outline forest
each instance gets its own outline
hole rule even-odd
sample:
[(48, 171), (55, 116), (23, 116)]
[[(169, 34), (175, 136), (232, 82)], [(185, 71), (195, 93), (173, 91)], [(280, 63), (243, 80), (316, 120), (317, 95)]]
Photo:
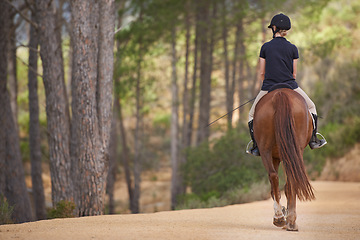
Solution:
[[(319, 117), (319, 130), (329, 142), (325, 147), (315, 150), (305, 149), (304, 158), (309, 176), (313, 179), (319, 177), (327, 160), (341, 157), (360, 142), (360, 50), (360, 2), (356, 0), (90, 0), (1, 0), (0, 5), (0, 184), (0, 224), (25, 222), (58, 217), (77, 217), (116, 213), (115, 184), (120, 181), (125, 184), (128, 213), (141, 213), (142, 176), (147, 172), (160, 172), (167, 168), (171, 171), (170, 209), (177, 209), (221, 206), (246, 202), (268, 197), (268, 177), (260, 158), (245, 154), (250, 137), (247, 126), (248, 114), (253, 99), (259, 91), (258, 70), (259, 51), (263, 43), (272, 40), (272, 33), (267, 27), (275, 14), (284, 13), (290, 17), (292, 26), (286, 39), (298, 47), (300, 56), (296, 81), (315, 103)], [(51, 183), (51, 197), (47, 199), (44, 192), (46, 181)], [(256, 191), (261, 196), (249, 197), (247, 193)], [(51, 179), (44, 179), (44, 171), (49, 171)]]

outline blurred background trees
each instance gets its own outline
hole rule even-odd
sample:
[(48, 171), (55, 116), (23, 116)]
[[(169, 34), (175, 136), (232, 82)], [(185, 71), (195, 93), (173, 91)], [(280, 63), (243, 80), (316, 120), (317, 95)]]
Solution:
[[(260, 159), (244, 155), (249, 138), (246, 126), (249, 104), (208, 127), (210, 122), (254, 97), (259, 87), (256, 83), (259, 50), (263, 42), (271, 40), (272, 33), (266, 28), (273, 15), (282, 12), (290, 16), (293, 25), (287, 39), (298, 46), (300, 54), (298, 82), (315, 102), (320, 116), (320, 130), (327, 138), (329, 143), (324, 149), (304, 152), (310, 176), (315, 179), (320, 174), (327, 159), (341, 156), (360, 141), (360, 84), (358, 80), (360, 55), (358, 44), (360, 37), (360, 2), (353, 0), (273, 0), (269, 1), (207, 0), (191, 1), (159, 0), (76, 1), (58, 0), (40, 1), (6, 0), (1, 2), (0, 44), (2, 57), (0, 61), (1, 107), (0, 121), (3, 126), (0, 131), (0, 193), (13, 209), (13, 221), (20, 222), (46, 218), (45, 207), (69, 206), (76, 216), (103, 214), (105, 204), (105, 188), (109, 198), (109, 213), (115, 213), (115, 181), (126, 182), (130, 212), (135, 213), (142, 212), (140, 200), (143, 173), (149, 170), (158, 172), (171, 168), (171, 209), (190, 206), (195, 202), (201, 202), (193, 207), (231, 204), (245, 201), (234, 196), (248, 193), (253, 188), (259, 188), (266, 180)], [(51, 203), (44, 203), (44, 171), (49, 169), (51, 173)], [(28, 190), (31, 194), (35, 213), (31, 216)]]

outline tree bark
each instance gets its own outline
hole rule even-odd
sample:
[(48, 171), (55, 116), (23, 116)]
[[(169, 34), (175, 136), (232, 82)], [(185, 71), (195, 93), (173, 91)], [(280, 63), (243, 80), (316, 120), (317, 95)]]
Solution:
[[(107, 184), (107, 190), (109, 197), (109, 213), (111, 214), (115, 213), (115, 202), (113, 198), (114, 187), (116, 178), (118, 164), (117, 159), (119, 157), (117, 153), (118, 143), (117, 131), (118, 127), (117, 124), (119, 121), (119, 126), (121, 139), (122, 151), (121, 150), (124, 171), (125, 173), (125, 178), (128, 190), (129, 199), (131, 212), (135, 211), (134, 210), (133, 201), (133, 189), (131, 177), (131, 173), (129, 165), (130, 160), (129, 157), (129, 152), (127, 144), (126, 132), (124, 127), (119, 93), (116, 91), (114, 91), (113, 118), (111, 137), (110, 149), (109, 170), (109, 174)], [(116, 8), (120, 10), (124, 8), (125, 1), (118, 1)], [(122, 17), (118, 16), (118, 27), (120, 27), (122, 23)], [(119, 78), (114, 78), (115, 86), (119, 84)], [(117, 49), (121, 45), (120, 41), (117, 41)]]
[(207, 126), (209, 121), (210, 111), (210, 92), (211, 88), (209, 80), (210, 80), (209, 74), (210, 70), (210, 61), (209, 30), (209, 2), (205, 0), (199, 0), (198, 3), (199, 18), (200, 22), (199, 25), (200, 49), (201, 53), (200, 62), (200, 93), (199, 114), (197, 136), (197, 145), (198, 145), (209, 137), (209, 129)]
[[(190, 146), (190, 140), (188, 136), (192, 134), (189, 131), (188, 119), (189, 107), (189, 102), (188, 79), (189, 58), (190, 36), (190, 14), (189, 14), (191, 7), (190, 2), (191, 1), (187, 0), (185, 4), (185, 16), (186, 38), (185, 63), (185, 74), (183, 86), (183, 115), (182, 132), (181, 147), (179, 144), (179, 167), (187, 162), (186, 154), (185, 153), (185, 149)], [(186, 186), (182, 172), (179, 169), (177, 170), (179, 178), (178, 186), (178, 191), (175, 195), (182, 195), (186, 193)], [(177, 204), (177, 201), (174, 203)], [(175, 56), (176, 58), (176, 53)]]
[(7, 51), (9, 48), (8, 33), (9, 35), (11, 17), (10, 16), (11, 6), (3, 1), (0, 4), (0, 57), (0, 104), (1, 108), (0, 121), (1, 125), (0, 136), (0, 152), (1, 182), (0, 193), (5, 195), (10, 205), (14, 207), (12, 218), (17, 223), (30, 221), (32, 220), (30, 200), (25, 182), (24, 172), (22, 164), (19, 141), (15, 123), (12, 112), (10, 102), (10, 97), (6, 87), (7, 83)]
[[(97, 91), (97, 108), (100, 130), (100, 136), (102, 140), (102, 148), (100, 151), (102, 161), (105, 162), (105, 167), (104, 171), (108, 174), (109, 152), (110, 142), (113, 117), (112, 118), (113, 110), (112, 106), (113, 98), (113, 64), (114, 60), (113, 53), (114, 40), (115, 18), (115, 0), (105, 0), (100, 3), (100, 22), (99, 45)], [(116, 170), (116, 158), (112, 163), (113, 176), (115, 182)], [(115, 147), (115, 158), (116, 156), (116, 145)], [(106, 180), (102, 183), (106, 185)], [(116, 138), (116, 134), (112, 139)], [(114, 125), (116, 128), (116, 121)], [(112, 209), (113, 213), (114, 209)]]
[(225, 84), (226, 104), (226, 109), (229, 114), (228, 113), (227, 120), (228, 129), (229, 131), (232, 127), (232, 119), (233, 115), (231, 111), (232, 111), (233, 107), (233, 95), (231, 95), (231, 90), (230, 79), (229, 68), (228, 47), (228, 39), (227, 41), (228, 35), (227, 21), (226, 19), (227, 13), (225, 1), (223, 1), (222, 4), (222, 30), (223, 48), (224, 68)]
[(61, 200), (73, 201), (73, 187), (71, 179), (71, 164), (69, 150), (70, 121), (65, 88), (61, 43), (56, 28), (56, 20), (55, 5), (54, 1), (48, 0), (36, 0), (36, 11), (39, 29), (38, 34), (39, 37), (40, 51), (43, 67), (43, 79), (46, 97), (46, 110), (49, 148), (50, 166), (52, 190), (52, 201), (54, 206)]
[[(0, 12), (1, 16), (0, 21), (0, 50), (1, 48), (0, 55), (0, 102), (1, 106), (5, 105), (7, 99), (5, 97), (7, 90), (7, 74), (8, 68), (7, 57), (7, 53), (6, 49), (8, 49), (8, 34), (10, 26), (9, 20), (10, 16), (9, 12), (10, 8), (6, 2), (2, 1), (0, 3)], [(5, 193), (6, 169), (6, 130), (4, 127), (0, 127), (0, 194), (4, 195)], [(6, 122), (6, 112), (4, 107), (0, 107), (0, 126), (5, 126)]]
[(142, 129), (141, 131), (142, 125), (142, 115), (141, 110), (142, 106), (141, 95), (142, 97), (141, 84), (141, 74), (142, 52), (142, 44), (140, 40), (139, 47), (140, 51), (139, 54), (138, 67), (136, 81), (136, 117), (135, 140), (135, 146), (134, 165), (133, 169), (134, 175), (134, 183), (133, 202), (130, 204), (134, 207), (132, 213), (139, 213), (140, 209), (139, 205), (140, 195), (141, 171), (142, 153), (141, 155), (142, 149)]
[(119, 98), (114, 107), (117, 108), (117, 114), (118, 112), (120, 130), (122, 149), (122, 157), (125, 176), (128, 191), (130, 206), (130, 210), (133, 214), (137, 211), (136, 206), (134, 199), (134, 189), (132, 183), (130, 167), (129, 165), (130, 159), (129, 146), (128, 148), (126, 133), (124, 125), (123, 117), (122, 112), (122, 105), (120, 101), (121, 101)]
[(25, 175), (22, 163), (20, 148), (19, 138), (16, 130), (16, 126), (12, 116), (12, 113), (10, 103), (10, 98), (7, 91), (4, 93), (0, 93), (5, 95), (6, 103), (1, 105), (5, 108), (7, 117), (6, 122), (3, 126), (6, 130), (6, 164), (5, 168), (7, 172), (6, 175), (6, 180), (5, 195), (10, 205), (14, 206), (13, 217), (16, 223), (31, 221), (32, 217), (30, 201), (27, 189), (25, 182)]
[[(103, 172), (104, 162), (99, 162), (99, 154), (101, 142), (100, 138), (99, 121), (97, 117), (97, 101), (96, 97), (97, 85), (97, 72), (98, 68), (97, 64), (98, 56), (99, 14), (99, 5), (94, 1), (71, 1), (73, 48), (72, 87), (72, 142), (76, 148), (72, 154), (74, 170), (73, 180), (74, 184), (74, 194), (75, 202), (77, 207), (76, 212), (78, 216), (101, 215), (103, 203), (99, 195), (103, 189), (98, 177), (103, 177)], [(98, 165), (100, 169), (96, 171)]]
[[(134, 188), (131, 176), (130, 161), (131, 161), (129, 148), (127, 142), (127, 135), (125, 130), (123, 117), (122, 110), (122, 100), (119, 93), (115, 91), (114, 102), (114, 114), (116, 111), (119, 121), (119, 125), (121, 140), (121, 144), (122, 148), (121, 155), (125, 176), (129, 199), (129, 207), (131, 212), (134, 213), (138, 211), (135, 203), (134, 196)], [(120, 77), (114, 79), (115, 85), (119, 85)], [(121, 1), (119, 4), (121, 9), (124, 7), (125, 1)], [(122, 26), (121, 25), (121, 18), (119, 18), (118, 23), (118, 27)], [(118, 52), (120, 48), (120, 41), (117, 41)]]
[(198, 54), (198, 49), (200, 34), (199, 29), (200, 31), (200, 16), (199, 9), (200, 8), (196, 7), (195, 15), (196, 15), (195, 25), (195, 29), (194, 50), (194, 61), (193, 70), (192, 83), (190, 100), (189, 107), (189, 118), (187, 136), (186, 136), (189, 147), (190, 146), (192, 141), (193, 124), (194, 120), (195, 106), (196, 96), (197, 82)]
[(72, 157), (76, 175), (74, 176), (75, 190), (75, 200), (77, 207), (77, 212), (78, 216), (99, 215), (103, 213), (105, 190), (105, 183), (108, 171), (108, 157), (111, 120), (113, 57), (114, 9), (112, 0), (99, 2), (95, 0), (90, 1), (72, 1), (73, 57), (72, 82), (72, 110), (73, 116), (72, 123), (74, 127), (73, 138), (77, 148)]
[[(142, 86), (141, 82), (142, 74), (141, 76), (142, 71), (143, 53), (143, 39), (141, 34), (138, 41), (138, 57), (137, 62), (136, 85), (136, 121), (134, 145), (135, 152), (134, 157), (133, 169), (134, 175), (134, 183), (133, 202), (131, 203), (134, 209), (133, 213), (140, 213), (140, 208), (139, 204), (141, 187), (140, 185), (141, 181), (141, 165), (142, 161), (143, 133), (142, 135), (143, 129), (143, 118), (141, 110), (143, 106), (142, 95)], [(143, 6), (140, 6), (139, 23), (143, 21)]]
[(109, 204), (109, 214), (115, 214), (115, 205), (114, 194), (116, 178), (117, 170), (117, 157), (118, 159), (117, 151), (118, 141), (117, 120), (116, 114), (115, 114), (118, 109), (115, 107), (117, 103), (115, 102), (119, 99), (114, 98), (114, 102), (113, 106), (114, 106), (112, 121), (111, 128), (110, 142), (109, 149), (109, 169), (107, 178), (106, 191), (108, 195), (109, 201), (108, 206)]
[[(185, 60), (185, 74), (183, 88), (184, 88), (183, 93), (183, 121), (182, 128), (182, 149), (187, 148), (190, 144), (190, 142), (188, 136), (189, 127), (187, 118), (189, 113), (189, 99), (188, 82), (188, 78), (189, 58), (190, 36), (190, 16), (189, 12), (191, 8), (190, 4), (190, 0), (186, 0), (185, 11), (185, 17), (186, 39)], [(185, 156), (182, 156), (183, 159), (182, 162), (185, 162), (186, 160)]]
[[(217, 26), (216, 24), (217, 20), (217, 3), (216, 1), (212, 1), (212, 14), (210, 18), (209, 19), (209, 24), (210, 33), (209, 31), (210, 36), (209, 49), (209, 66), (207, 74), (207, 80), (209, 87), (207, 94), (208, 96), (209, 101), (208, 108), (208, 113), (209, 117), (206, 122), (209, 122), (211, 107), (211, 79), (213, 67), (213, 52), (214, 50)], [(207, 137), (208, 138), (210, 134), (209, 130)], [(208, 129), (210, 128), (205, 127)]]
[(237, 23), (236, 28), (234, 47), (234, 53), (232, 65), (232, 76), (231, 83), (229, 91), (229, 100), (228, 111), (232, 111), (233, 109), (234, 101), (234, 97), (235, 89), (237, 84), (236, 83), (238, 79), (237, 74), (239, 71), (238, 66), (239, 60), (238, 62), (239, 56), (240, 35), (241, 31), (239, 23), (238, 25)]
[[(36, 33), (36, 29), (32, 26), (30, 26), (29, 43), (29, 63), (28, 78), (29, 100), (29, 110), (30, 114), (29, 127), (29, 139), (30, 151), (31, 169), (32, 185), (34, 204), (35, 208), (36, 218), (38, 220), (46, 219), (45, 199), (44, 192), (42, 177), (41, 156), (41, 145), (39, 115), (39, 107), (37, 89), (38, 91), (37, 82), (37, 72), (38, 52), (34, 50), (38, 49), (38, 38)], [(32, 14), (31, 20), (35, 22), (34, 14)]]
[[(246, 55), (246, 51), (244, 41), (244, 33), (243, 20), (242, 18), (238, 21), (239, 37), (239, 70), (238, 85), (239, 85), (238, 89), (238, 93), (239, 105), (243, 103), (244, 103), (245, 99), (244, 95), (245, 95), (244, 83), (245, 79), (245, 75)], [(239, 123), (241, 123), (242, 119), (248, 119), (243, 116), (244, 110), (244, 108), (240, 108), (239, 111)]]
[(180, 172), (179, 144), (178, 139), (179, 135), (178, 132), (179, 128), (178, 123), (179, 118), (178, 113), (178, 91), (177, 78), (176, 65), (177, 61), (176, 50), (176, 30), (173, 26), (171, 35), (172, 43), (172, 82), (171, 86), (172, 98), (172, 103), (171, 126), (171, 152), (172, 174), (171, 201), (171, 205), (172, 209), (175, 209), (177, 202), (177, 197), (184, 192), (183, 185), (183, 180), (182, 176)]
[(100, 135), (102, 142), (102, 147), (101, 154), (102, 152), (104, 161), (108, 161), (108, 152), (112, 119), (113, 87), (113, 68), (114, 56), (113, 56), (115, 21), (115, 9), (114, 5), (115, 0), (104, 0), (100, 2), (100, 30), (98, 42), (99, 42), (98, 61), (97, 95), (97, 109), (100, 129)]
[(17, 131), (18, 133), (18, 112), (17, 97), (18, 87), (17, 74), (16, 53), (16, 27), (13, 21), (13, 19), (12, 18), (10, 22), (9, 41), (8, 62), (8, 88), (10, 96), (10, 102), (13, 115), (13, 117)]

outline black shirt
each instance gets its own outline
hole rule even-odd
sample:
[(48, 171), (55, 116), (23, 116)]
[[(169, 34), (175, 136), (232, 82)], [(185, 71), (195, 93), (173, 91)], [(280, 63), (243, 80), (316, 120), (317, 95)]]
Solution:
[(298, 88), (298, 86), (293, 76), (293, 60), (299, 58), (298, 50), (296, 46), (292, 44), (283, 37), (276, 37), (270, 41), (263, 44), (260, 51), (260, 57), (266, 59), (265, 70), (265, 76), (261, 90), (268, 91), (274, 84), (281, 83), (286, 83), (290, 85), (292, 89)]

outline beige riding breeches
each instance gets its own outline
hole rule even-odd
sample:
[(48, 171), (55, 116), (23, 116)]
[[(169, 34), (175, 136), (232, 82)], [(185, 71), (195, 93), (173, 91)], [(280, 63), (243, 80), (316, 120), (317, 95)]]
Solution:
[[(308, 106), (310, 112), (314, 114), (317, 114), (315, 105), (313, 102), (307, 95), (300, 87), (297, 88), (293, 90), (295, 91), (301, 95), (305, 100)], [(253, 120), (255, 109), (256, 106), (259, 101), (262, 97), (268, 93), (268, 91), (265, 91), (261, 90), (255, 99), (255, 100), (249, 112), (249, 121)]]

